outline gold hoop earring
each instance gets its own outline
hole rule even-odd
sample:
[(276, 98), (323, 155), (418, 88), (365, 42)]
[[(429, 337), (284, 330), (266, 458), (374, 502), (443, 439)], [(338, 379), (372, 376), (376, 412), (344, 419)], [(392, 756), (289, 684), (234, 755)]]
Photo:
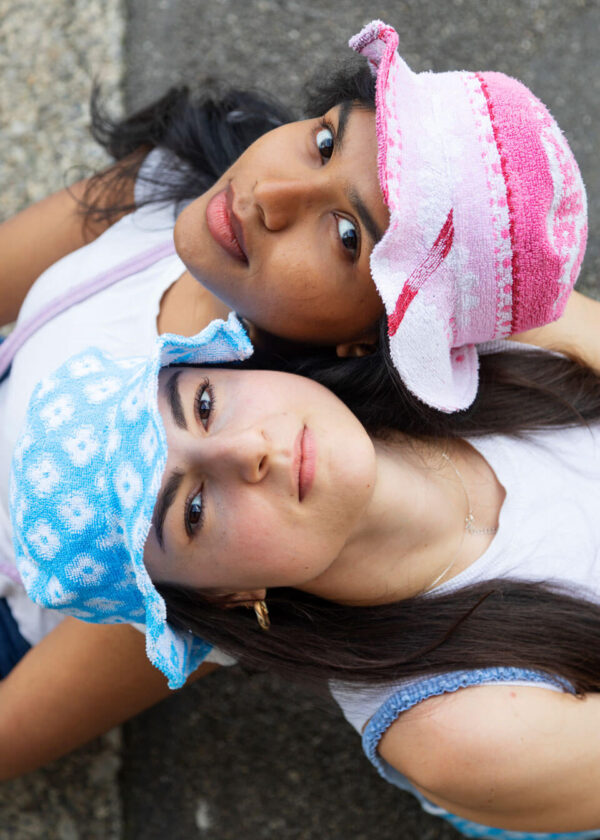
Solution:
[(270, 626), (270, 619), (267, 605), (265, 600), (256, 600), (253, 604), (254, 611), (260, 628), (265, 631), (269, 630)]

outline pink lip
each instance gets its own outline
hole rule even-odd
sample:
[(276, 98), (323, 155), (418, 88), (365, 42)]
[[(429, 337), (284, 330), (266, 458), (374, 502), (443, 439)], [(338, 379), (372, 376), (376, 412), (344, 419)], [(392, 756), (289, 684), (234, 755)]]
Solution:
[(294, 450), (295, 454), (294, 461), (294, 466), (297, 470), (298, 482), (298, 494), (299, 500), (301, 503), (310, 491), (314, 480), (316, 469), (316, 443), (314, 437), (308, 428), (305, 425), (297, 437)]
[(244, 245), (243, 231), (239, 221), (233, 212), (232, 207), (233, 197), (231, 187), (228, 187), (211, 198), (206, 208), (206, 220), (209, 231), (215, 241), (233, 258), (244, 263), (248, 263)]

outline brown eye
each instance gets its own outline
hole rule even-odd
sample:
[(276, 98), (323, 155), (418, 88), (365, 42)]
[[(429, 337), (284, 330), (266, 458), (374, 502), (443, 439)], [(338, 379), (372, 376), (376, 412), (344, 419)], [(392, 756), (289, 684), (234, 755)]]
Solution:
[(190, 498), (186, 504), (184, 514), (184, 527), (186, 532), (190, 538), (202, 527), (204, 515), (202, 489)]
[(316, 144), (322, 158), (326, 160), (330, 159), (333, 153), (335, 144), (334, 135), (331, 129), (325, 126), (316, 134)]
[(191, 500), (189, 508), (188, 516), (188, 520), (189, 524), (193, 526), (198, 524), (202, 517), (202, 497), (200, 493)]
[(214, 401), (211, 388), (208, 382), (204, 382), (200, 387), (197, 392), (195, 400), (195, 413), (205, 429), (208, 427), (213, 407)]
[(359, 249), (359, 236), (355, 225), (350, 221), (343, 217), (338, 217), (337, 223), (340, 239), (344, 248), (349, 251), (352, 256), (356, 257)]

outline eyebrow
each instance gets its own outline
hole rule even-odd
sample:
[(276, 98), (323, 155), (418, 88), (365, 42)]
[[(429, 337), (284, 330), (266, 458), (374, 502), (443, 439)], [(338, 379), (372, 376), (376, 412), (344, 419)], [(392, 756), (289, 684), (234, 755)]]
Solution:
[(348, 192), (348, 196), (349, 200), (374, 244), (377, 244), (383, 236), (383, 232), (358, 194), (352, 187)]
[(340, 104), (339, 108), (338, 121), (336, 133), (336, 142), (339, 152), (341, 152), (343, 148), (343, 142), (345, 133), (349, 118), (356, 106), (354, 102), (347, 100)]
[(181, 374), (181, 369), (172, 375), (169, 379), (166, 386), (166, 394), (173, 419), (176, 425), (181, 429), (188, 430), (178, 385), (178, 381)]
[[(355, 212), (360, 219), (364, 227), (372, 240), (373, 244), (377, 244), (381, 239), (383, 235), (383, 231), (379, 226), (363, 201), (355, 189), (349, 188), (347, 194), (350, 202)], [(341, 153), (343, 149), (343, 140), (350, 117), (354, 110), (360, 106), (351, 101), (343, 101), (340, 106), (336, 136), (337, 146), (337, 150)]]
[(152, 523), (155, 529), (157, 541), (164, 552), (164, 538), (163, 534), (165, 517), (167, 513), (174, 501), (184, 476), (182, 472), (175, 470), (170, 476), (164, 488), (159, 492), (152, 517)]

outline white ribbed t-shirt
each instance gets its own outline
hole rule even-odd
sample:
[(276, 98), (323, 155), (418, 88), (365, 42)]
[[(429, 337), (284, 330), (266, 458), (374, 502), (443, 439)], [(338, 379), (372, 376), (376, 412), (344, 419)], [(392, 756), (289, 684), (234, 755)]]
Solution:
[[(521, 438), (491, 436), (470, 441), (492, 468), (506, 492), (499, 519), (499, 528), (487, 550), (465, 570), (434, 590), (437, 595), (493, 578), (509, 578), (531, 582), (553, 582), (565, 586), (571, 594), (600, 604), (600, 425), (549, 431)], [(407, 684), (399, 683), (378, 688), (334, 687), (333, 693), (349, 721), (359, 732), (386, 700)]]

